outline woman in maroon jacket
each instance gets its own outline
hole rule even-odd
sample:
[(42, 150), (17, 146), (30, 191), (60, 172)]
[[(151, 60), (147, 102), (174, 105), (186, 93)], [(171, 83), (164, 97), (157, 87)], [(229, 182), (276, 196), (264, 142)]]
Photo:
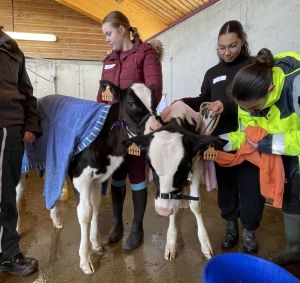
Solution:
[[(126, 88), (130, 86), (134, 83), (143, 83), (148, 87), (154, 83), (156, 87), (156, 95), (159, 102), (162, 95), (162, 71), (161, 64), (156, 51), (147, 43), (141, 41), (138, 33), (136, 27), (131, 27), (129, 21), (125, 15), (118, 11), (113, 11), (104, 18), (102, 24), (102, 29), (107, 41), (112, 48), (112, 52), (104, 59), (101, 79), (108, 80), (122, 88)], [(123, 205), (126, 192), (126, 178), (128, 174), (131, 185), (134, 210), (134, 216), (131, 231), (123, 247), (124, 249), (129, 250), (135, 249), (140, 245), (144, 235), (143, 228), (143, 219), (147, 201), (147, 185), (145, 175), (146, 158), (144, 152), (139, 156), (127, 155), (124, 162), (121, 166), (112, 176), (111, 190), (113, 210), (113, 225), (109, 233), (109, 242), (115, 242), (121, 239), (124, 228), (122, 219)], [(99, 89), (97, 101), (103, 103), (101, 89)], [(133, 38), (131, 41), (131, 34)]]

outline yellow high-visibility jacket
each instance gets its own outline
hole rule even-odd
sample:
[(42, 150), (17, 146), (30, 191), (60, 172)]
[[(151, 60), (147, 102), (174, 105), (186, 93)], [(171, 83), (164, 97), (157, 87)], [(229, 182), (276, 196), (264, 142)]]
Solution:
[(273, 83), (275, 86), (273, 90), (270, 94), (266, 103), (263, 109), (249, 113), (244, 108), (238, 107), (239, 131), (229, 133), (219, 136), (229, 141), (223, 150), (228, 151), (238, 150), (245, 141), (245, 136), (244, 129), (248, 126), (259, 126), (267, 130), (269, 134), (258, 143), (258, 152), (295, 156), (300, 155), (300, 78), (300, 54), (292, 52), (285, 52), (275, 56), (276, 64), (272, 71)]

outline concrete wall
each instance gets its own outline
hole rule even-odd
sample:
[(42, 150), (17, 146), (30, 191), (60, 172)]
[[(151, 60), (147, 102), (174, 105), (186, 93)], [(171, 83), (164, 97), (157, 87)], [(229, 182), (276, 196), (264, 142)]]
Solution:
[(89, 100), (96, 100), (96, 96), (97, 96), (102, 69), (102, 62), (92, 61), (61, 60), (50, 60), (26, 58), (26, 67), (32, 84), (34, 89), (34, 95), (39, 98), (51, 94), (61, 94)]
[(286, 51), (291, 51), (300, 52), (300, 38), (299, 33), (300, 19), (299, 15), (300, 9), (300, 0), (220, 0), (206, 9), (158, 36), (157, 39), (161, 40), (165, 47), (165, 56), (163, 61), (164, 91), (167, 95), (168, 104), (176, 99), (187, 97), (194, 97), (199, 95), (202, 82), (205, 72), (211, 67), (218, 63), (218, 59), (216, 51), (217, 43), (217, 38), (220, 27), (228, 20), (239, 20), (243, 25), (248, 36), (248, 41), (250, 45), (251, 54), (254, 55), (263, 47), (269, 48), (274, 54)]
[[(167, 94), (167, 103), (183, 97), (198, 96), (204, 75), (209, 68), (218, 63), (218, 59), (216, 51), (217, 43), (217, 37), (220, 27), (228, 20), (238, 20), (244, 25), (252, 54), (256, 54), (263, 46), (269, 48), (274, 54), (286, 51), (295, 51), (300, 53), (300, 38), (299, 33), (300, 19), (299, 15), (300, 7), (299, 0), (220, 0), (211, 6), (158, 36), (165, 48), (165, 56), (163, 62), (164, 87), (163, 92)], [(53, 61), (56, 67), (56, 75), (57, 93), (93, 100), (96, 99), (102, 67), (102, 62), (82, 61)], [(54, 92), (53, 82), (49, 82), (30, 72), (29, 72), (35, 91), (35, 96), (40, 97)], [(27, 59), (27, 67), (44, 77), (49, 78), (49, 69), (48, 62), (37, 60)]]

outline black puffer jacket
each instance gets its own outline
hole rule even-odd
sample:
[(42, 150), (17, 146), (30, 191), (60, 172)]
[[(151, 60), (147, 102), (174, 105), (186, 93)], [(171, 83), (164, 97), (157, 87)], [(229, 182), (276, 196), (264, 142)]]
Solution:
[(4, 28), (0, 26), (0, 128), (16, 125), (23, 125), (24, 130), (33, 132), (38, 134), (43, 132), (39, 125), (39, 117), (36, 110), (37, 101), (33, 94), (33, 89), (29, 78), (25, 68), (25, 58), (23, 53), (19, 48), (16, 42), (1, 30)]

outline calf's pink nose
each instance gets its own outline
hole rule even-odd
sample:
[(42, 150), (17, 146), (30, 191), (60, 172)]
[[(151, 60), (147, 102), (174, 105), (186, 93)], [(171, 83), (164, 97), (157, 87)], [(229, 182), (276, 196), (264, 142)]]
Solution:
[(168, 216), (173, 214), (173, 209), (166, 208), (160, 207), (155, 207), (156, 210), (159, 215), (164, 216)]

